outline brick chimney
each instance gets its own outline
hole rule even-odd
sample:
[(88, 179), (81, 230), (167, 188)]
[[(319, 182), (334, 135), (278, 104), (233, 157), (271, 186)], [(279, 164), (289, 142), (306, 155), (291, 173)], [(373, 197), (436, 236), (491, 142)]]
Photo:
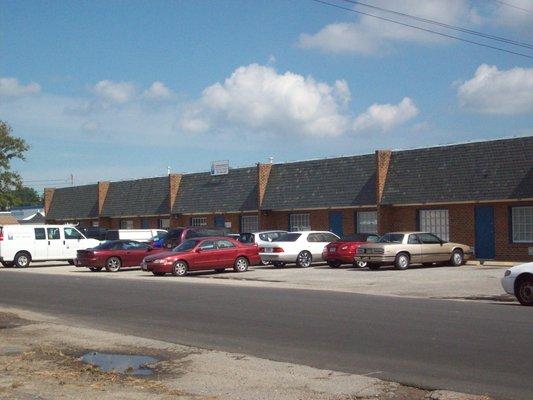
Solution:
[(181, 182), (182, 174), (170, 174), (168, 175), (169, 179), (169, 214), (172, 214), (172, 208), (175, 202), (179, 188), (180, 182)]
[(265, 164), (259, 163), (257, 164), (258, 176), (258, 207), (260, 210), (268, 182), (269, 177), (272, 166), (272, 163)]
[(103, 208), (107, 194), (109, 188), (109, 184), (111, 184), (107, 181), (102, 181), (98, 182), (98, 215), (102, 215)]
[(55, 190), (55, 188), (45, 188), (44, 191), (44, 209), (45, 215), (47, 215), (50, 208), (51, 202), (52, 204), (53, 197)]
[(379, 150), (375, 151), (376, 189), (377, 217), (378, 227), (378, 231), (381, 235), (390, 230), (389, 221), (390, 221), (389, 210), (386, 206), (382, 206), (381, 203), (390, 163), (392, 151), (388, 150)]

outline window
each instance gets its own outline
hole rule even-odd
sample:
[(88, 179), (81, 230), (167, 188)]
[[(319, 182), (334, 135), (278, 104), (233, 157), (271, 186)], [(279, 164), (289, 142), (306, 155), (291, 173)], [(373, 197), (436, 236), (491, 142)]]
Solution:
[(170, 227), (170, 218), (162, 218), (158, 220), (158, 228), (163, 229), (169, 229)]
[(287, 233), (282, 235), (275, 241), (282, 242), (296, 242), (301, 236), (301, 234), (297, 233)]
[(65, 239), (83, 239), (83, 237), (76, 229), (72, 228), (64, 228), (64, 233)]
[(277, 241), (277, 239), (283, 235), (284, 235), (288, 232), (280, 231), (278, 232), (269, 232), (260, 234), (259, 237), (261, 240), (271, 242)]
[(321, 242), (321, 234), (317, 233), (312, 233), (308, 235), (307, 240), (309, 242)]
[(45, 229), (43, 228), (36, 228), (34, 229), (35, 233), (35, 239), (38, 240), (46, 240), (46, 236)]
[(443, 240), (448, 241), (449, 239), (449, 215), (447, 209), (437, 209), (433, 210), (419, 210), (419, 230), (429, 232), (435, 234)]
[(377, 233), (377, 211), (365, 211), (363, 212), (357, 212), (357, 233)]
[(293, 231), (304, 231), (309, 230), (311, 229), (310, 222), (310, 215), (308, 214), (290, 214), (290, 230)]
[(148, 245), (138, 242), (132, 241), (130, 241), (125, 243), (124, 248), (126, 250), (146, 250), (150, 247)]
[(245, 215), (241, 216), (241, 232), (256, 232), (258, 229), (259, 223), (259, 219), (257, 215)]
[(218, 248), (221, 249), (225, 249), (234, 248), (235, 246), (234, 244), (227, 240), (219, 240), (217, 243)]
[(207, 240), (203, 242), (202, 243), (200, 246), (201, 249), (205, 251), (208, 250), (215, 250), (216, 248), (216, 246), (215, 241), (211, 240)]
[(120, 223), (120, 228), (123, 229), (133, 229), (133, 221), (131, 220), (121, 220)]
[(440, 244), (441, 242), (441, 240), (436, 236), (432, 234), (426, 233), (420, 233), (419, 235), (418, 233), (419, 240), (424, 244)]
[(60, 238), (60, 229), (58, 228), (47, 228), (48, 239), (51, 240), (59, 240)]
[(419, 239), (417, 235), (411, 234), (410, 233), (408, 240), (408, 244), (421, 244)]
[(196, 226), (194, 227), (201, 226), (207, 226), (207, 217), (192, 217), (191, 220), (191, 226)]
[(381, 243), (395, 243), (399, 244), (403, 243), (404, 235), (405, 234), (389, 233), (381, 237), (379, 241)]
[(322, 236), (322, 241), (324, 242), (333, 243), (331, 242), (336, 242), (339, 240), (337, 236), (333, 234), (329, 233), (323, 233)]
[(92, 227), (99, 227), (99, 221), (92, 221)]
[(144, 218), (142, 219), (141, 220), (141, 229), (148, 229), (150, 228), (150, 224), (148, 219)]
[(533, 243), (533, 206), (526, 206), (524, 207), (514, 207), (511, 209), (512, 217), (512, 241), (515, 243)]

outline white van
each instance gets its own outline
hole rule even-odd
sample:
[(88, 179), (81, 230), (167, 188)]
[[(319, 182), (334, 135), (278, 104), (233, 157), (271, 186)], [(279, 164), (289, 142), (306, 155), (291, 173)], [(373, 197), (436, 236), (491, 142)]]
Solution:
[(77, 250), (91, 248), (96, 246), (101, 242), (95, 239), (88, 239), (75, 228), (67, 225), (4, 225), (0, 227), (0, 263), (5, 267), (17, 266), (18, 267), (27, 267), (33, 261), (63, 260), (73, 264), (77, 254)]
[(144, 242), (152, 242), (158, 240), (167, 235), (167, 230), (157, 229), (114, 229), (106, 231), (106, 240), (132, 240)]

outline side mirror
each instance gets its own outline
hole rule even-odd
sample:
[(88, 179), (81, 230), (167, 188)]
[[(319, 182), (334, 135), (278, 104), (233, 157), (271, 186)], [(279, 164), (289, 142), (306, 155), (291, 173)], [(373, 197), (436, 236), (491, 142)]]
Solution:
[(195, 251), (197, 253), (201, 253), (202, 251), (202, 249), (200, 248), (196, 248)]

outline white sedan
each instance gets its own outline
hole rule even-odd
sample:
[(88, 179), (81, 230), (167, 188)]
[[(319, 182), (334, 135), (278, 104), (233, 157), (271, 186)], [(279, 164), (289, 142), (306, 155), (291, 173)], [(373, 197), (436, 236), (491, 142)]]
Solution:
[(509, 294), (516, 296), (518, 300), (522, 305), (533, 306), (533, 262), (530, 262), (513, 267), (505, 271), (504, 276), (501, 281), (504, 290)]
[(277, 267), (281, 267), (288, 263), (296, 263), (297, 266), (305, 268), (310, 266), (314, 262), (323, 262), (322, 255), (325, 246), (330, 243), (338, 241), (339, 237), (331, 232), (323, 231), (301, 231), (299, 232), (290, 232), (279, 237), (276, 241), (264, 246), (260, 247), (259, 254), (264, 262), (269, 262)]

